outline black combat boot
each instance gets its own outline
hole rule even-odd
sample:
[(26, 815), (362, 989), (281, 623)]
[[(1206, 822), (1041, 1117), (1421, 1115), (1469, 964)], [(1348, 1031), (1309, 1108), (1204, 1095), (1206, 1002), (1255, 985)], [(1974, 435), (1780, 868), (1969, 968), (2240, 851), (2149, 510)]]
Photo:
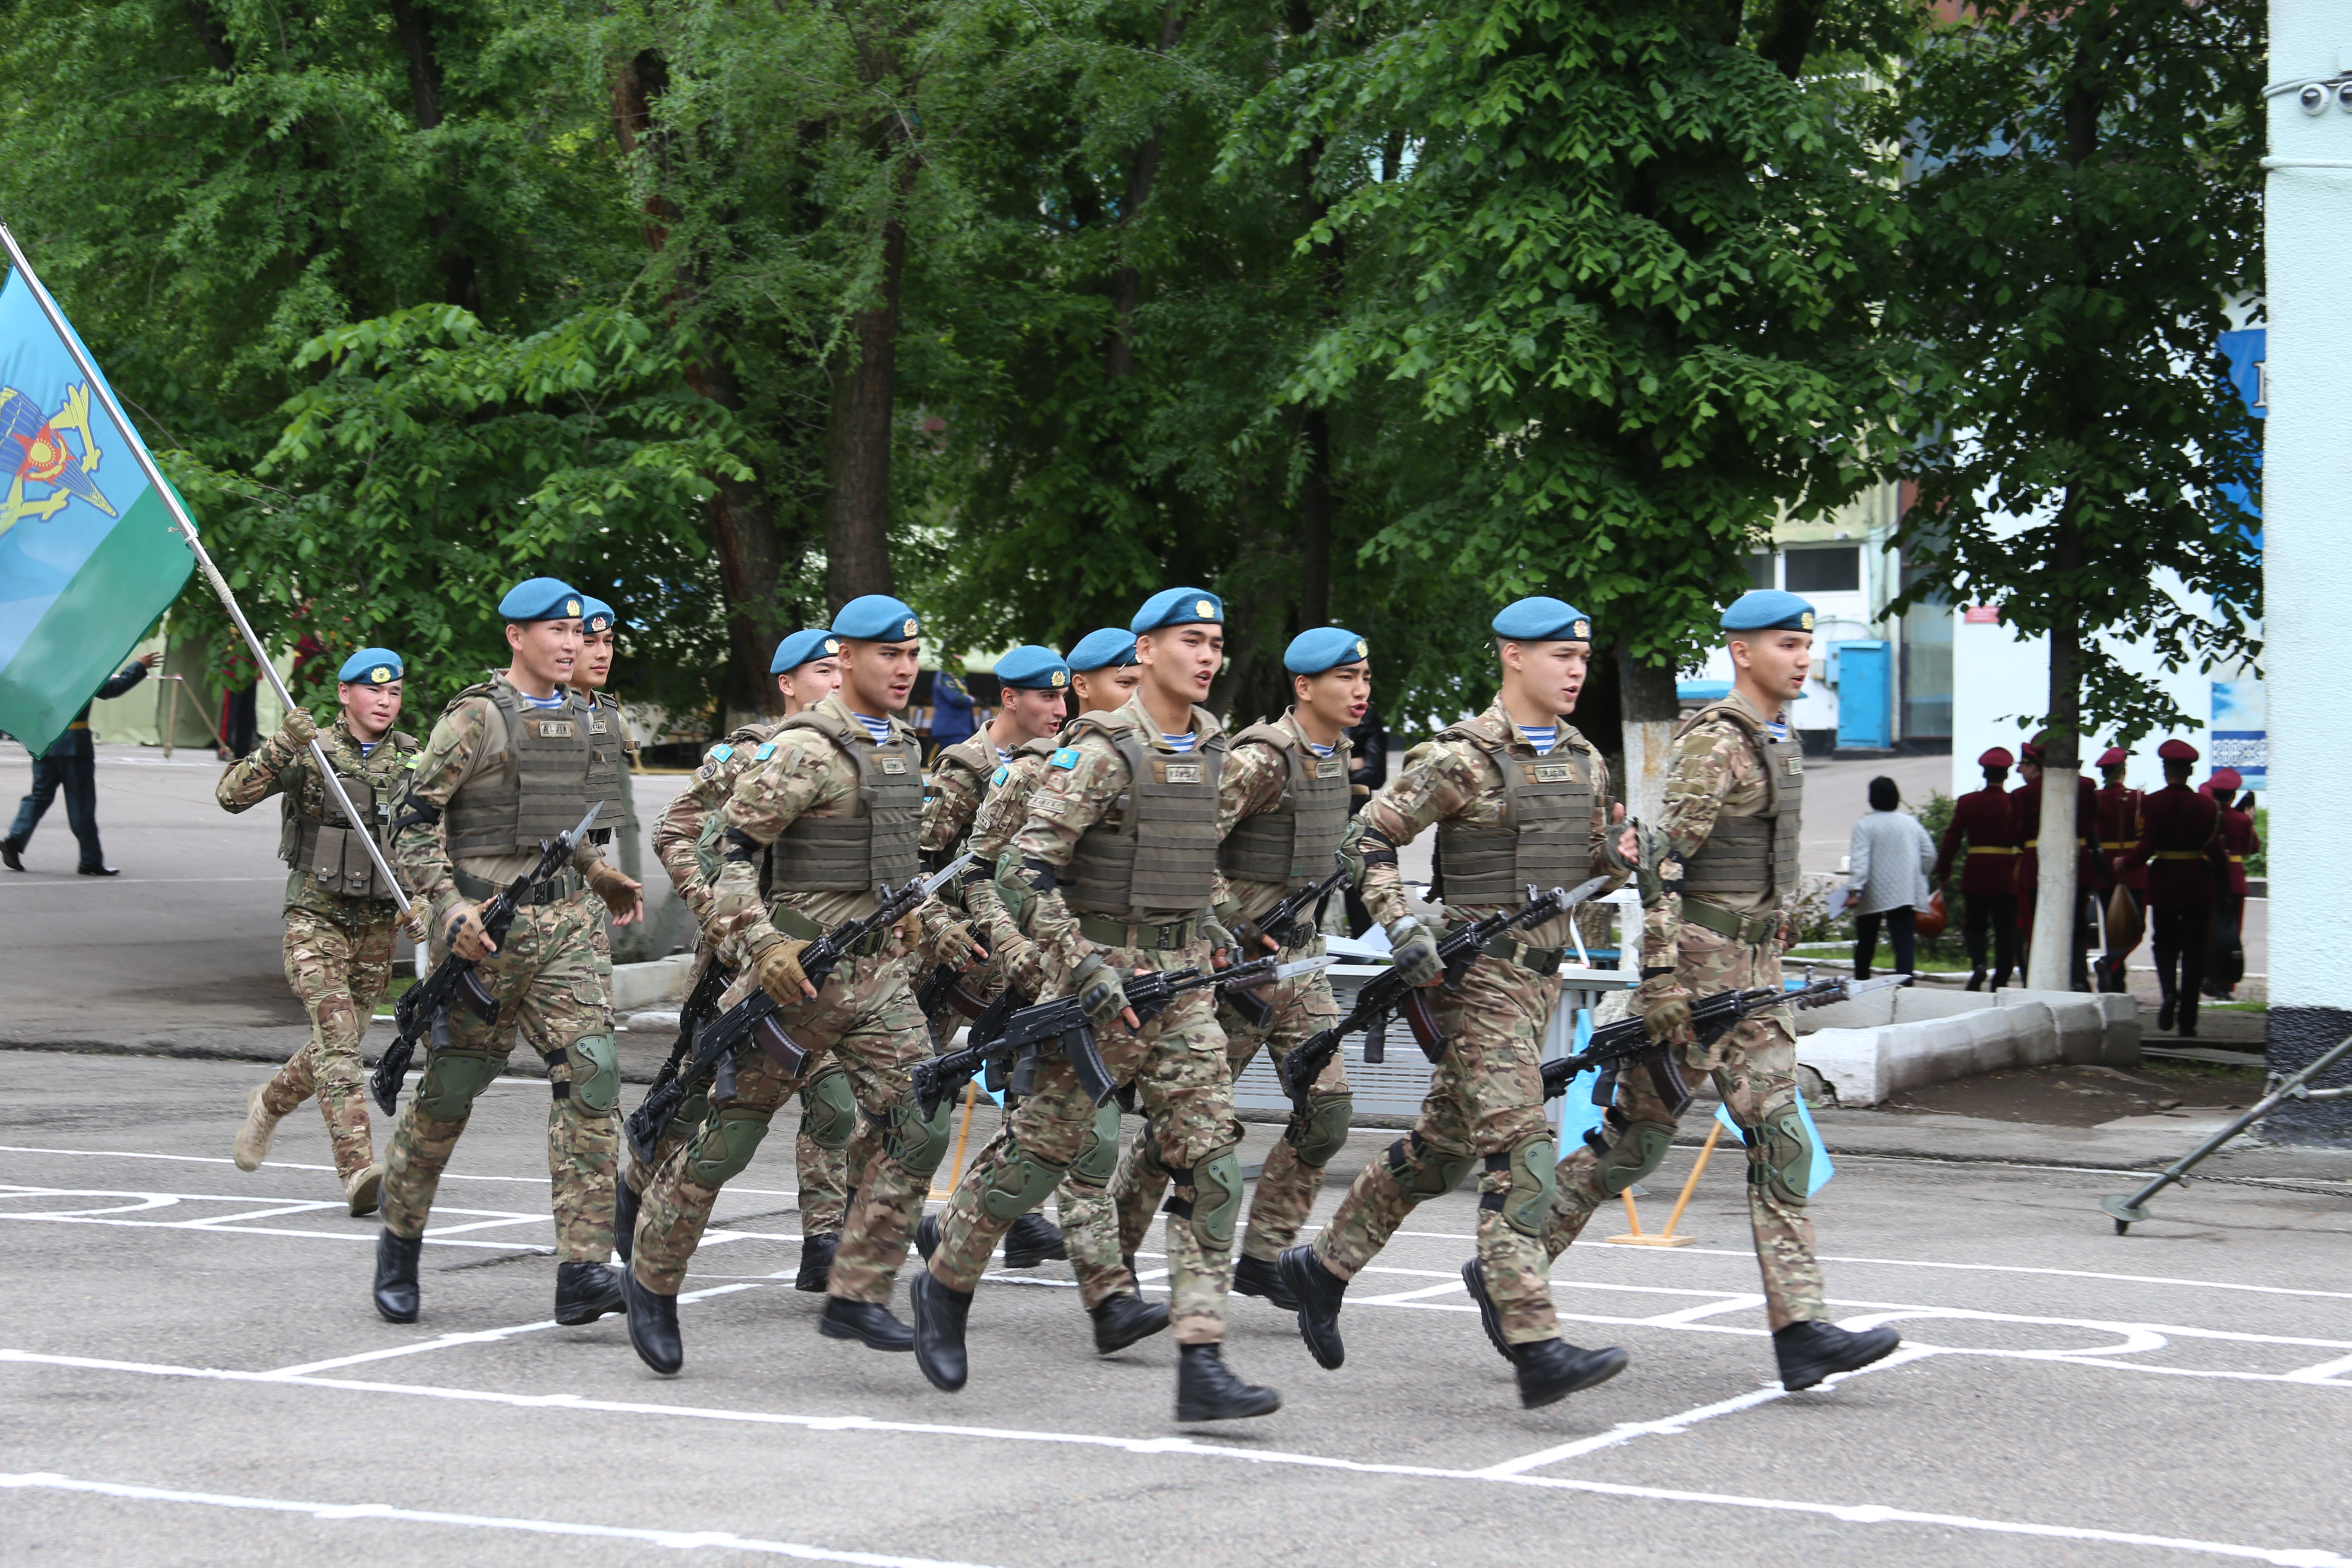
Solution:
[(1327, 1370), (1338, 1370), (1344, 1363), (1344, 1346), (1336, 1322), (1348, 1284), (1337, 1277), (1314, 1255), (1310, 1245), (1298, 1245), (1284, 1250), (1277, 1261), (1278, 1274), (1298, 1305), (1297, 1317), (1299, 1331), (1317, 1362)]
[(1482, 1327), (1490, 1343), (1504, 1359), (1516, 1364), (1519, 1361), (1515, 1348), (1504, 1335), (1499, 1313), (1485, 1286), (1481, 1263), (1475, 1256), (1463, 1265), (1460, 1271), (1465, 1289), (1478, 1309)]
[(961, 1390), (969, 1378), (964, 1332), (973, 1293), (954, 1290), (943, 1285), (926, 1269), (914, 1275), (909, 1291), (914, 1321), (914, 1349), (919, 1367), (936, 1388), (951, 1393)]
[(1066, 1260), (1069, 1255), (1066, 1244), (1059, 1229), (1037, 1213), (1023, 1214), (1013, 1221), (1003, 1238), (1004, 1262), (1007, 1268), (1028, 1268), (1047, 1260)]
[(1219, 1343), (1181, 1345), (1175, 1419), (1181, 1423), (1252, 1417), (1271, 1414), (1281, 1406), (1280, 1395), (1271, 1388), (1244, 1383), (1223, 1363)]
[(919, 1221), (915, 1233), (915, 1244), (921, 1258), (927, 1264), (937, 1248), (940, 1237), (940, 1227), (937, 1216), (927, 1215)]
[(1171, 1318), (1167, 1306), (1144, 1302), (1136, 1295), (1122, 1292), (1107, 1298), (1091, 1310), (1096, 1346), (1099, 1354), (1112, 1354), (1167, 1328)]
[(1598, 1384), (1619, 1373), (1629, 1361), (1626, 1352), (1615, 1347), (1587, 1351), (1558, 1338), (1514, 1346), (1518, 1391), (1524, 1408), (1534, 1408), (1555, 1403), (1576, 1392)]
[(804, 1235), (800, 1264), (794, 1283), (795, 1290), (811, 1293), (824, 1293), (827, 1288), (829, 1273), (839, 1242), (839, 1233), (828, 1232)]
[(559, 1264), (554, 1311), (556, 1322), (565, 1326), (577, 1326), (593, 1322), (604, 1315), (625, 1310), (625, 1293), (619, 1272), (602, 1262), (567, 1261)]
[(2169, 1032), (2174, 1028), (2176, 1005), (2174, 998), (2168, 994), (2163, 997), (2160, 1003), (2158, 1020), (2158, 1032)]
[(1279, 1310), (1295, 1312), (1298, 1308), (1298, 1301), (1282, 1279), (1276, 1263), (1243, 1254), (1235, 1258), (1233, 1288), (1234, 1292), (1264, 1299)]
[(641, 1194), (630, 1185), (627, 1176), (625, 1173), (616, 1184), (614, 1242), (616, 1254), (625, 1267), (630, 1263), (633, 1256), (634, 1232), (641, 1203)]
[(914, 1349), (914, 1332), (884, 1306), (830, 1296), (817, 1325), (823, 1337), (858, 1341), (872, 1349), (884, 1352), (906, 1352)]
[(628, 1334), (633, 1348), (646, 1366), (664, 1376), (674, 1375), (682, 1368), (683, 1354), (677, 1314), (677, 1296), (654, 1292), (635, 1279), (633, 1268), (623, 1272), (626, 1303)]
[(1980, 966), (1972, 970), (1965, 989), (1969, 992), (1979, 992), (1983, 990), (1987, 976), (1987, 971)]
[(417, 1321), (419, 1314), (418, 1268), (422, 1239), (402, 1239), (386, 1229), (380, 1232), (373, 1297), (378, 1312), (389, 1322), (410, 1323)]
[(1884, 1326), (1856, 1333), (1826, 1322), (1813, 1321), (1790, 1323), (1774, 1332), (1774, 1346), (1783, 1390), (1792, 1392), (1811, 1388), (1831, 1375), (1857, 1369), (1884, 1358), (1901, 1344), (1898, 1332)]

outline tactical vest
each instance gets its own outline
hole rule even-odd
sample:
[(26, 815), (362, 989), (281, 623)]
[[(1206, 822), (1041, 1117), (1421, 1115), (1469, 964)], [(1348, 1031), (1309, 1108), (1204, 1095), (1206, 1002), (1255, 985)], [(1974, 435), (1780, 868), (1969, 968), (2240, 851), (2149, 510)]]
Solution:
[[(936, 774), (950, 768), (959, 768), (973, 775), (981, 785), (973, 804), (975, 813), (980, 799), (984, 798), (987, 782), (997, 767), (995, 749), (984, 730), (962, 741), (941, 748), (933, 757), (933, 770)], [(951, 858), (956, 845), (952, 843), (940, 850), (940, 865)], [(967, 821), (957, 837), (958, 842), (969, 834), (971, 824)]]
[[(705, 885), (716, 885), (724, 853), (725, 805), (723, 799), (703, 816), (692, 851), (698, 869)], [(763, 723), (743, 725), (713, 748), (707, 759), (723, 765), (732, 762), (744, 748), (756, 747), (772, 738), (778, 725)], [(767, 866), (762, 862), (763, 894)]]
[(1525, 900), (1528, 887), (1573, 886), (1588, 877), (1597, 752), (1566, 723), (1560, 723), (1554, 750), (1541, 757), (1518, 757), (1508, 750), (1511, 734), (1483, 717), (1458, 722), (1439, 732), (1436, 740), (1467, 740), (1479, 748), (1500, 772), (1505, 785), (1500, 823), (1489, 826), (1452, 818), (1440, 823), (1437, 848), (1440, 892), (1448, 904), (1515, 904)]
[(797, 729), (813, 730), (824, 736), (855, 765), (857, 778), (857, 795), (847, 814), (796, 817), (775, 840), (772, 847), (773, 889), (780, 894), (805, 891), (872, 891), (879, 881), (898, 886), (919, 875), (919, 839), (923, 804), (919, 751), (910, 740), (876, 746), (857, 721), (817, 707), (793, 716), (778, 727), (777, 735)]
[[(383, 883), (360, 836), (329, 802), (322, 787), (317, 813), (303, 805), (304, 791), (298, 783), (281, 794), (281, 837), (278, 856), (291, 868), (305, 873), (320, 892), (345, 897), (392, 901), (392, 890)], [(389, 857), (390, 801), (393, 791), (404, 775), (398, 773), (354, 774), (337, 768), (348, 795), (362, 815), (364, 830)], [(412, 736), (389, 731), (379, 744), (393, 747), (395, 755), (418, 744)], [(306, 751), (300, 762), (305, 769), (316, 770)]]
[(572, 695), (558, 709), (531, 708), (509, 684), (491, 681), (466, 689), (455, 698), (444, 716), (468, 697), (482, 697), (506, 730), (502, 764), (469, 778), (450, 799), (444, 818), (449, 855), (536, 854), (541, 844), (575, 826), (592, 801), (604, 804), (604, 826), (591, 830), (590, 840), (601, 844), (609, 841), (618, 812), (623, 732), (616, 714)]
[(1766, 798), (1758, 811), (1741, 816), (1718, 815), (1706, 841), (1685, 861), (1684, 892), (1738, 897), (1775, 898), (1792, 890), (1798, 880), (1803, 774), (1801, 746), (1795, 742), (1777, 740), (1743, 708), (1725, 701), (1695, 711), (1676, 731), (1676, 740), (1717, 716), (1733, 721), (1756, 750), (1766, 775)]
[(1213, 900), (1218, 846), (1218, 784), (1228, 742), (1223, 734), (1200, 739), (1192, 752), (1172, 755), (1147, 743), (1131, 721), (1097, 713), (1080, 716), (1063, 734), (1066, 746), (1091, 730), (1108, 738), (1128, 766), (1129, 784), (1108, 812), (1079, 837), (1064, 884), (1066, 901), (1074, 910), (1134, 921), (1170, 911), (1201, 910)]
[(1259, 723), (1234, 737), (1234, 746), (1259, 742), (1276, 749), (1286, 760), (1289, 776), (1274, 809), (1241, 819), (1219, 847), (1218, 863), (1230, 877), (1291, 887), (1318, 881), (1331, 874), (1333, 858), (1348, 824), (1349, 745), (1343, 734), (1331, 757), (1318, 757), (1288, 729), (1276, 723)]

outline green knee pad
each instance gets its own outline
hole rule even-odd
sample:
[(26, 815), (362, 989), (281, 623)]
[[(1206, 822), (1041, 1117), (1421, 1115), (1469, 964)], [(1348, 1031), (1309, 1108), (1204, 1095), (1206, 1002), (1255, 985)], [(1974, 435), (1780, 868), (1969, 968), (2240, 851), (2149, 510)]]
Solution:
[(989, 1176), (982, 1198), (983, 1209), (994, 1219), (1009, 1222), (1040, 1207), (1069, 1172), (1068, 1167), (1055, 1166), (1027, 1152), (1015, 1142), (1008, 1139), (1001, 1163)]
[(454, 1050), (432, 1052), (415, 1100), (420, 1109), (439, 1121), (462, 1121), (468, 1116), (472, 1101), (503, 1068), (504, 1058), (497, 1054)]
[(1189, 1202), (1171, 1193), (1162, 1211), (1175, 1217), (1190, 1219), (1200, 1234), (1220, 1247), (1230, 1247), (1243, 1199), (1243, 1179), (1239, 1162), (1234, 1151), (1228, 1147), (1186, 1171), (1171, 1171), (1171, 1176), (1177, 1186), (1191, 1185), (1195, 1195)]
[(1659, 1167), (1670, 1148), (1674, 1128), (1672, 1124), (1636, 1121), (1628, 1122), (1600, 1154), (1595, 1166), (1595, 1176), (1604, 1194), (1617, 1197)]
[(845, 1148), (854, 1132), (858, 1111), (846, 1073), (836, 1069), (821, 1073), (806, 1083), (799, 1093), (803, 1115), (801, 1132), (820, 1147), (832, 1152)]
[(937, 1170), (948, 1153), (951, 1106), (943, 1102), (929, 1119), (924, 1119), (911, 1102), (891, 1107), (885, 1125), (883, 1145), (887, 1155), (909, 1173), (928, 1178)]
[(1480, 1209), (1496, 1211), (1511, 1229), (1532, 1237), (1541, 1234), (1556, 1185), (1556, 1147), (1549, 1135), (1538, 1135), (1502, 1153), (1488, 1157), (1486, 1163), (1489, 1172), (1508, 1171), (1509, 1182), (1506, 1190), (1481, 1194)]
[(1304, 1118), (1294, 1116), (1285, 1135), (1304, 1165), (1320, 1169), (1343, 1148), (1353, 1113), (1351, 1094), (1311, 1097)]
[(1088, 1142), (1071, 1166), (1070, 1176), (1073, 1181), (1097, 1189), (1107, 1187), (1115, 1172), (1119, 1153), (1118, 1111), (1115, 1103), (1107, 1101), (1097, 1111)]
[(1415, 1131), (1391, 1144), (1385, 1157), (1389, 1169), (1414, 1205), (1455, 1190), (1477, 1159), (1473, 1153), (1451, 1154), (1427, 1142)]
[(772, 1113), (743, 1107), (731, 1107), (719, 1112), (698, 1131), (688, 1155), (688, 1168), (698, 1184), (715, 1189), (746, 1168), (767, 1131)]
[(1797, 1107), (1793, 1103), (1766, 1113), (1759, 1127), (1741, 1129), (1748, 1148), (1751, 1182), (1790, 1206), (1801, 1208), (1808, 1204), (1811, 1184), (1813, 1150)]
[(617, 1103), (621, 1080), (616, 1042), (612, 1035), (588, 1036), (572, 1042), (566, 1051), (571, 1064), (571, 1091), (587, 1110), (600, 1115), (612, 1111)]

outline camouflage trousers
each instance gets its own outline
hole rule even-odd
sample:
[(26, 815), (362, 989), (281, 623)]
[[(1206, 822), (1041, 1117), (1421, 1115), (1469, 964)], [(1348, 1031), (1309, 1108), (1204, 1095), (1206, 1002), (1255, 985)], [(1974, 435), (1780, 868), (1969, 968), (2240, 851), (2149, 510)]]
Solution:
[[(998, 1241), (1020, 1214), (1040, 1206), (1096, 1139), (1097, 1109), (1059, 1055), (1039, 1061), (1034, 1091), (1013, 1112), (1008, 1131), (965, 1171), (941, 1218), (940, 1245), (929, 1267), (940, 1282), (960, 1292), (974, 1289)], [(1098, 1049), (1115, 1081), (1136, 1083), (1162, 1163), (1187, 1175), (1235, 1149), (1241, 1137), (1233, 1111), (1224, 1040), (1209, 992), (1185, 994), (1139, 1032), (1114, 1026), (1098, 1039)], [(1232, 1275), (1233, 1221), (1239, 1194), (1237, 1168), (1230, 1204), (1214, 1200), (1195, 1213), (1200, 1190), (1188, 1179), (1178, 1182), (1168, 1228), (1173, 1329), (1179, 1343), (1219, 1343), (1224, 1336)], [(1164, 952), (1133, 949), (1102, 949), (1106, 960), (1124, 973), (1145, 968), (1208, 967), (1207, 944)]]
[(294, 907), (285, 911), (284, 958), (288, 982), (310, 1016), (311, 1037), (264, 1086), (261, 1103), (272, 1116), (286, 1117), (315, 1092), (327, 1126), (338, 1174), (346, 1181), (374, 1161), (373, 1138), (365, 1092), (362, 1042), (368, 1021), (389, 983), (396, 924), (391, 917), (362, 926), (346, 926), (313, 910)]
[[(1813, 1230), (1800, 1196), (1794, 1203), (1765, 1176), (1772, 1140), (1763, 1133), (1770, 1120), (1795, 1103), (1795, 1043), (1785, 1010), (1746, 1018), (1711, 1047), (1692, 1046), (1684, 1053), (1685, 1074), (1709, 1073), (1748, 1145), (1751, 1222), (1770, 1328), (1828, 1317)], [(1601, 1148), (1581, 1144), (1559, 1162), (1543, 1245), (1553, 1259), (1574, 1242), (1595, 1210), (1618, 1195), (1662, 1156), (1675, 1123), (1645, 1070), (1621, 1076), (1613, 1113), (1601, 1130)], [(1685, 922), (1679, 938), (1676, 980), (1697, 996), (1735, 988), (1778, 987), (1781, 981), (1778, 951), (1772, 946), (1744, 947), (1716, 932)]]
[[(1330, 1106), (1349, 1093), (1343, 1056), (1336, 1052), (1312, 1088), (1305, 1116), (1294, 1108), (1285, 1137), (1270, 1150), (1255, 1185), (1241, 1253), (1269, 1263), (1294, 1242), (1311, 1210), (1332, 1148), (1328, 1128), (1318, 1129), (1316, 1113), (1345, 1115), (1346, 1106)], [(1280, 984), (1270, 997), (1274, 1015), (1264, 1026), (1252, 1025), (1229, 1005), (1219, 1006), (1216, 1018), (1226, 1037), (1229, 1076), (1237, 1081), (1262, 1047), (1279, 1065), (1301, 1041), (1339, 1020), (1339, 1010), (1326, 974), (1318, 971)], [(1119, 1165), (1110, 1191), (1117, 1207), (1120, 1249), (1130, 1256), (1139, 1249), (1167, 1184), (1167, 1174), (1149, 1137), (1138, 1140)], [(1310, 1163), (1302, 1148), (1318, 1156)]]
[[(431, 1051), (423, 1078), (392, 1133), (383, 1199), (383, 1223), (394, 1235), (412, 1239), (423, 1236), (440, 1178), (468, 1121), (473, 1100), (502, 1068), (519, 1034), (547, 1063), (551, 1100), (548, 1124), (548, 1154), (558, 1258), (564, 1261), (604, 1261), (612, 1252), (618, 1147), (618, 1063), (607, 983), (593, 949), (593, 934), (604, 907), (591, 896), (520, 908), (499, 952), (484, 959), (473, 971), (500, 1005), (494, 1025), (460, 1004), (448, 1013), (448, 1048)], [(436, 964), (446, 953), (436, 939), (428, 961)]]
[[(895, 942), (887, 952), (852, 960), (835, 968), (817, 997), (778, 1009), (775, 1018), (807, 1056), (795, 1071), (748, 1044), (735, 1058), (732, 1094), (709, 1091), (708, 1113), (692, 1131), (668, 1147), (644, 1188), (632, 1255), (636, 1278), (648, 1290), (677, 1294), (725, 1182), (747, 1166), (780, 1106), (831, 1064), (845, 1072), (864, 1123), (884, 1130), (877, 1146), (856, 1178), (855, 1201), (844, 1215), (829, 1286), (831, 1294), (856, 1301), (887, 1303), (929, 1192), (939, 1142), (914, 1115), (908, 1069), (930, 1053), (908, 979), (905, 953)], [(740, 978), (720, 1001), (724, 1009), (750, 994), (752, 982)], [(803, 1228), (816, 1230), (803, 1198)]]
[[(1118, 1218), (1104, 1173), (1116, 1162), (1118, 1132), (1115, 1100), (1098, 1110), (1092, 1133), (1073, 1162), (1069, 1175), (1053, 1191), (1056, 1216), (1081, 1292), (1081, 1304), (1090, 1311), (1111, 1295), (1140, 1293), (1126, 1265), (1119, 1234)], [(1007, 1107), (994, 1133), (972, 1157), (971, 1166), (1006, 1161), (1018, 1100)]]
[(1555, 1152), (1544, 1113), (1540, 1077), (1540, 1041), (1560, 988), (1559, 978), (1483, 955), (1471, 965), (1457, 991), (1432, 990), (1433, 1011), (1449, 1041), (1412, 1131), (1360, 1173), (1314, 1246), (1316, 1256), (1341, 1279), (1349, 1279), (1370, 1262), (1417, 1204), (1451, 1191), (1483, 1160), (1475, 1242), (1488, 1292), (1502, 1315), (1506, 1339), (1517, 1344), (1556, 1337), (1557, 1321), (1549, 1293), (1540, 1206), (1527, 1212), (1531, 1182), (1549, 1177)]

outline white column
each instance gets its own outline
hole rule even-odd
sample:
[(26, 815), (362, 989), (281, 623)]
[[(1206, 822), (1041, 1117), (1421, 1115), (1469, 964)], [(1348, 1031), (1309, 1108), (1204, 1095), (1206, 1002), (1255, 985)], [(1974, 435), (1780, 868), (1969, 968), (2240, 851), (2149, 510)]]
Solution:
[[(2325, 82), (2326, 106), (2310, 114), (2292, 89), (2269, 96), (2266, 219), (2268, 398), (2262, 496), (2265, 535), (2265, 678), (2269, 705), (2271, 866), (2268, 1053), (2273, 1069), (2291, 1072), (2352, 1031), (2352, 726), (2345, 703), (2352, 637), (2352, 111), (2336, 101), (2336, 85), (2352, 78), (2352, 12), (2339, 0), (2271, 0), (2271, 83)], [(2352, 1101), (2290, 1108), (2265, 1121), (2269, 1137), (2352, 1144)]]

